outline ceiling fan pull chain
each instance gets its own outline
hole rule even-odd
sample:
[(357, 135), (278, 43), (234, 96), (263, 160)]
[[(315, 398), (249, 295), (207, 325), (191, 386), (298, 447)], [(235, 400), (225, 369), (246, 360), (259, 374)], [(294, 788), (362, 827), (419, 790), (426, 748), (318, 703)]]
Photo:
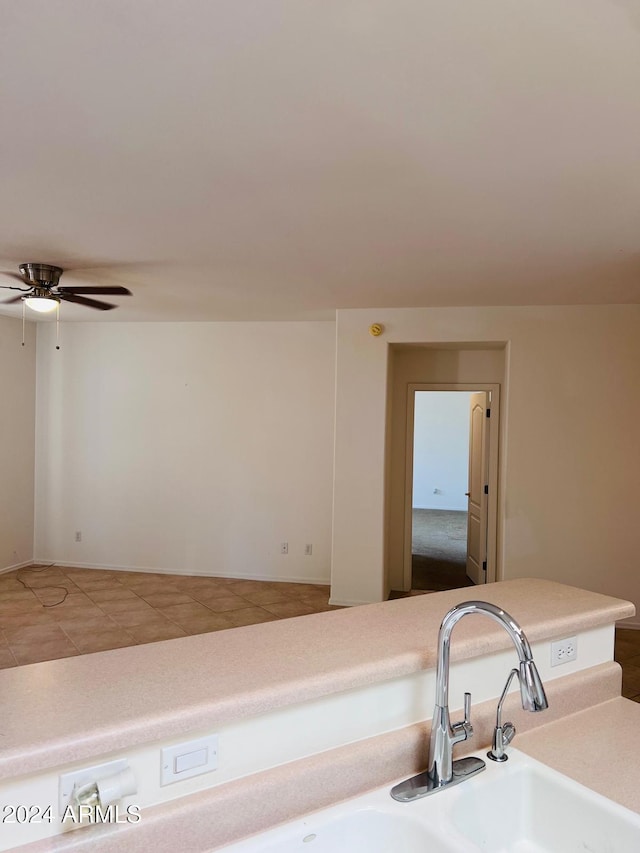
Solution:
[(22, 345), (24, 348), (25, 344), (25, 307), (26, 309), (25, 303), (23, 298), (22, 303)]
[(60, 306), (59, 301), (56, 306), (56, 350), (60, 350), (59, 341), (59, 318)]

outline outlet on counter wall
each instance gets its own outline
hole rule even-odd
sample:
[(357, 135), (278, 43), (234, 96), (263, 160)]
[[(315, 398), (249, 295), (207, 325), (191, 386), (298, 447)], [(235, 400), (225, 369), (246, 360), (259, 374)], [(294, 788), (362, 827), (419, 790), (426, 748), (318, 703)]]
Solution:
[(577, 659), (577, 637), (572, 637), (557, 641), (551, 643), (551, 666), (556, 666), (564, 664)]

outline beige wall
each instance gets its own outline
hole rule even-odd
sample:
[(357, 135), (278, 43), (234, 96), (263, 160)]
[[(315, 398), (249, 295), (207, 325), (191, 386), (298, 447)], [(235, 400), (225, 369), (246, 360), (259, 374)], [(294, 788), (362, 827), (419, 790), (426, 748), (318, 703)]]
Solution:
[[(333, 445), (335, 324), (331, 322), (271, 323), (88, 323), (64, 324), (61, 351), (55, 353), (51, 327), (41, 325), (38, 355), (36, 553), (39, 558), (68, 564), (130, 568), (288, 580), (329, 582)], [(289, 542), (289, 554), (280, 555), (280, 542)], [(306, 543), (313, 544), (313, 556), (303, 555)], [(81, 531), (82, 542), (75, 542), (74, 531)]]
[[(343, 310), (337, 314), (336, 417), (332, 597), (334, 601), (379, 601), (384, 589), (385, 432), (389, 344), (461, 342), (474, 345), (506, 341), (508, 348), (503, 415), (501, 478), (504, 504), (501, 555), (504, 579), (530, 576), (548, 578), (640, 602), (638, 499), (637, 482), (640, 466), (638, 371), (640, 363), (640, 306), (506, 307), (448, 309)], [(385, 333), (377, 339), (370, 336), (367, 329), (373, 321), (385, 324)]]
[(467, 344), (458, 349), (444, 349), (422, 346), (391, 345), (392, 374), (388, 389), (388, 402), (391, 414), (390, 425), (389, 460), (387, 484), (387, 503), (388, 509), (386, 517), (387, 549), (386, 567), (387, 589), (403, 590), (404, 537), (406, 485), (407, 421), (407, 405), (408, 387), (410, 383), (498, 383), (504, 391), (505, 355), (505, 344), (496, 345), (497, 349), (471, 348)]
[[(295, 577), (326, 579), (332, 546), (333, 600), (356, 603), (384, 598), (385, 489), (398, 475), (392, 423), (403, 407), (387, 406), (400, 375), (413, 375), (412, 359), (421, 379), (449, 381), (452, 361), (466, 356), (411, 350), (392, 359), (390, 345), (426, 344), (439, 350), (451, 342), (474, 349), (506, 342), (508, 355), (504, 379), (501, 482), (503, 517), (499, 546), (504, 578), (540, 575), (640, 602), (638, 499), (640, 397), (637, 392), (640, 357), (640, 306), (586, 306), (339, 311), (337, 321), (333, 536), (331, 547), (331, 451), (334, 405), (334, 325), (330, 323), (287, 324), (65, 324), (62, 349), (55, 353), (50, 324), (41, 324), (38, 352), (38, 443), (37, 556), (79, 564), (126, 565), (198, 572), (232, 564), (243, 574)], [(4, 392), (3, 459), (2, 566), (30, 560), (33, 404), (29, 383), (34, 347), (21, 348), (18, 322), (0, 317)], [(294, 558), (287, 563), (275, 550), (286, 537)], [(301, 559), (296, 551), (309, 540), (314, 543), (314, 558)], [(383, 322), (386, 328), (380, 339), (368, 335), (370, 322)], [(72, 542), (75, 529), (83, 530), (83, 543)], [(431, 359), (427, 377), (419, 362)]]
[(25, 327), (25, 347), (22, 346), (22, 321), (0, 316), (0, 399), (2, 401), (0, 423), (0, 570), (31, 563), (33, 558), (34, 472), (34, 446), (36, 337), (34, 324), (28, 322)]

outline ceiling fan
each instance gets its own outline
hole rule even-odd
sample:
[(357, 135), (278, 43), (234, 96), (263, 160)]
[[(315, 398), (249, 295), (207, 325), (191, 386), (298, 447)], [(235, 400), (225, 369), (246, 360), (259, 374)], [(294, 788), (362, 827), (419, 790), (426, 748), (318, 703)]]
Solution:
[(87, 298), (86, 294), (99, 295), (131, 295), (131, 291), (122, 286), (90, 286), (58, 285), (63, 271), (62, 267), (41, 263), (24, 263), (19, 265), (20, 274), (10, 272), (4, 273), (21, 282), (22, 286), (0, 285), (1, 288), (21, 291), (21, 295), (17, 295), (7, 300), (1, 300), (5, 304), (23, 302), (26, 306), (36, 311), (43, 313), (55, 310), (62, 301), (69, 302), (104, 311), (118, 307), (114, 304), (94, 299)]

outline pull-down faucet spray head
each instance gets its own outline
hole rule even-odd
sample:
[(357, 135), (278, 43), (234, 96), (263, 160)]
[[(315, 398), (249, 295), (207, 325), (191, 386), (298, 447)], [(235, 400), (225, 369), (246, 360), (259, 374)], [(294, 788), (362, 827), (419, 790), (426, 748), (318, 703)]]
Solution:
[(535, 712), (541, 711), (548, 708), (548, 703), (541, 679), (536, 666), (533, 660), (530, 658), (520, 662), (519, 669), (519, 678), (522, 706), (524, 710)]

